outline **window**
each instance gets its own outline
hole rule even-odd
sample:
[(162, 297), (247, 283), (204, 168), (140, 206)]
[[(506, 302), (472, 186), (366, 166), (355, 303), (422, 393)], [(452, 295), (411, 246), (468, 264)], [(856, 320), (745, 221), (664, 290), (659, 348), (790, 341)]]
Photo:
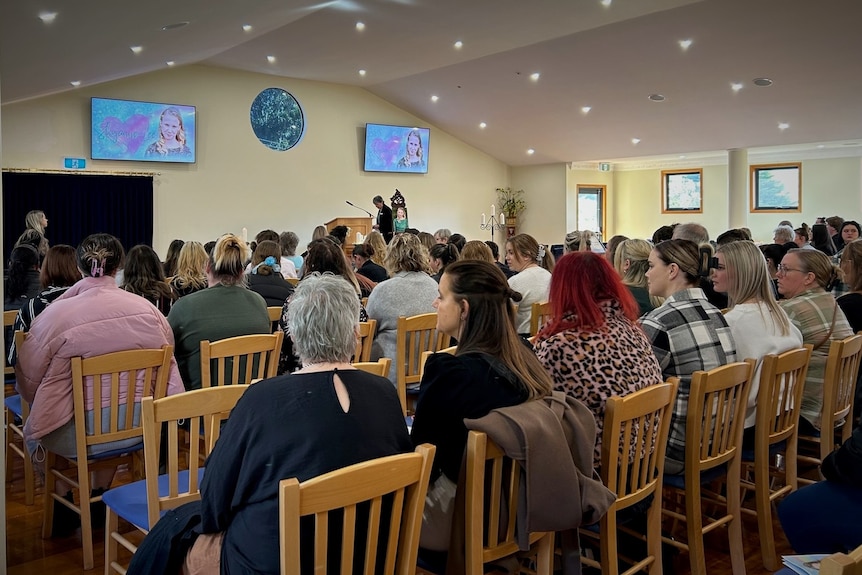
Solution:
[(662, 213), (676, 213), (680, 212), (693, 213), (702, 213), (702, 169), (691, 169), (689, 170), (676, 170), (662, 171)]
[(576, 230), (589, 230), (601, 235), (605, 233), (605, 208), (606, 186), (602, 185), (578, 185), (577, 216), (578, 222)]
[(779, 164), (750, 165), (751, 181), (751, 212), (801, 212), (801, 163), (783, 163)]

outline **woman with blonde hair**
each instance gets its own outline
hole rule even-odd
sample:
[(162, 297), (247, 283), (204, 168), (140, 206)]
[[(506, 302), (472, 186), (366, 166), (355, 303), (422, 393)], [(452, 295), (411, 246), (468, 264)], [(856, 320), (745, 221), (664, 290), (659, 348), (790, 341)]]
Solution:
[(48, 221), (43, 210), (33, 210), (28, 212), (25, 218), (25, 229), (32, 229), (38, 231), (41, 235), (45, 236), (45, 230), (48, 224)]
[(639, 307), (640, 315), (650, 312), (663, 303), (664, 299), (658, 296), (654, 296), (649, 293), (647, 280), (645, 274), (649, 267), (648, 260), (653, 245), (643, 239), (628, 239), (619, 244), (614, 255), (614, 267), (622, 279), (622, 282), (632, 294)]
[(831, 262), (829, 257), (818, 250), (792, 249), (787, 252), (778, 268), (778, 290), (786, 299), (780, 301), (780, 305), (787, 313), (791, 322), (802, 332), (803, 342), (814, 346), (808, 369), (803, 395), (800, 418), (800, 432), (810, 434), (820, 429), (820, 416), (823, 400), (823, 387), (826, 361), (832, 341), (843, 339), (853, 334), (845, 315), (829, 291), (839, 279), (838, 270)]
[(744, 425), (746, 432), (744, 443), (753, 445), (756, 414), (755, 410), (763, 356), (770, 354), (779, 354), (802, 347), (802, 334), (796, 326), (792, 325), (786, 313), (778, 304), (772, 294), (772, 284), (765, 260), (759, 248), (752, 241), (737, 241), (720, 246), (716, 253), (716, 266), (711, 273), (715, 291), (728, 295), (729, 308), (724, 314), (736, 344), (737, 358), (757, 360), (756, 370), (752, 381)]
[(175, 354), (186, 389), (201, 389), (200, 342), (204, 340), (214, 341), (243, 335), (271, 333), (272, 327), (263, 297), (245, 287), (244, 276), (245, 263), (250, 257), (249, 248), (242, 239), (233, 234), (225, 234), (217, 240), (206, 266), (208, 288), (181, 298), (172, 307), (168, 317), (176, 341)]
[(566, 253), (581, 251), (591, 251), (592, 239), (596, 236), (592, 231), (588, 230), (581, 231), (579, 230), (575, 230), (566, 234), (564, 241), (564, 248)]
[(490, 248), (485, 242), (478, 240), (470, 240), (464, 246), (465, 249), (461, 250), (460, 259), (463, 260), (476, 260), (496, 264), (496, 261)]
[(385, 267), (385, 261), (387, 250), (387, 244), (382, 234), (378, 230), (374, 230), (366, 236), (365, 243), (369, 244), (373, 249), (373, 253), (369, 259), (376, 264)]
[(510, 287), (522, 295), (522, 300), (518, 303), (517, 322), (517, 329), (519, 334), (529, 336), (531, 312), (533, 304), (548, 301), (551, 276), (554, 265), (554, 260), (550, 247), (540, 244), (531, 236), (527, 234), (517, 234), (508, 240), (506, 244), (506, 261), (510, 269), (518, 273), (507, 280)]
[(208, 257), (203, 245), (196, 241), (187, 241), (182, 247), (179, 254), (176, 273), (169, 283), (175, 295), (176, 299), (204, 289), (209, 285), (205, 273)]

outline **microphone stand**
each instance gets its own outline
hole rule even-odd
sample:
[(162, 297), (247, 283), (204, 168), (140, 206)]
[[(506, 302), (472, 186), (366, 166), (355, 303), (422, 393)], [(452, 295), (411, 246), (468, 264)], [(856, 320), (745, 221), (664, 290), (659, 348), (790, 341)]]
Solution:
[(371, 213), (364, 209), (356, 205), (349, 201), (346, 201), (346, 205), (347, 204), (365, 213), (370, 217), (374, 217)]

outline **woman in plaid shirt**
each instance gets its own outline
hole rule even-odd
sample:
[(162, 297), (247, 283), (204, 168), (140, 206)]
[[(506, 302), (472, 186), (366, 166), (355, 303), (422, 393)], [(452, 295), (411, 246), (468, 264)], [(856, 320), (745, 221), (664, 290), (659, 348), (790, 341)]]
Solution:
[(667, 298), (663, 304), (640, 319), (641, 325), (650, 341), (665, 378), (676, 376), (681, 378), (672, 416), (666, 456), (665, 473), (678, 474), (684, 472), (685, 447), (685, 424), (692, 373), (699, 370), (706, 371), (736, 361), (735, 344), (729, 327), (720, 310), (708, 302), (699, 284), (702, 276), (708, 273), (708, 267), (701, 257), (701, 248), (689, 240), (674, 239), (662, 242), (653, 248), (649, 257), (649, 269), (646, 274), (650, 295)]

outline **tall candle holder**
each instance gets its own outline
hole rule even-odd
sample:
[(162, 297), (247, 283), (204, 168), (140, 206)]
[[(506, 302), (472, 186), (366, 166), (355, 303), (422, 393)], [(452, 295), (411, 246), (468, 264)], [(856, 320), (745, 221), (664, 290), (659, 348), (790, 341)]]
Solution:
[(502, 230), (505, 226), (505, 216), (501, 213), (498, 220), (494, 207), (492, 204), (491, 209), (492, 207), (490, 218), (486, 220), (486, 216), (483, 212), (482, 217), (482, 222), (480, 225), (480, 229), (485, 230), (490, 230), (491, 234), (491, 241), (494, 242), (494, 234), (495, 230)]

